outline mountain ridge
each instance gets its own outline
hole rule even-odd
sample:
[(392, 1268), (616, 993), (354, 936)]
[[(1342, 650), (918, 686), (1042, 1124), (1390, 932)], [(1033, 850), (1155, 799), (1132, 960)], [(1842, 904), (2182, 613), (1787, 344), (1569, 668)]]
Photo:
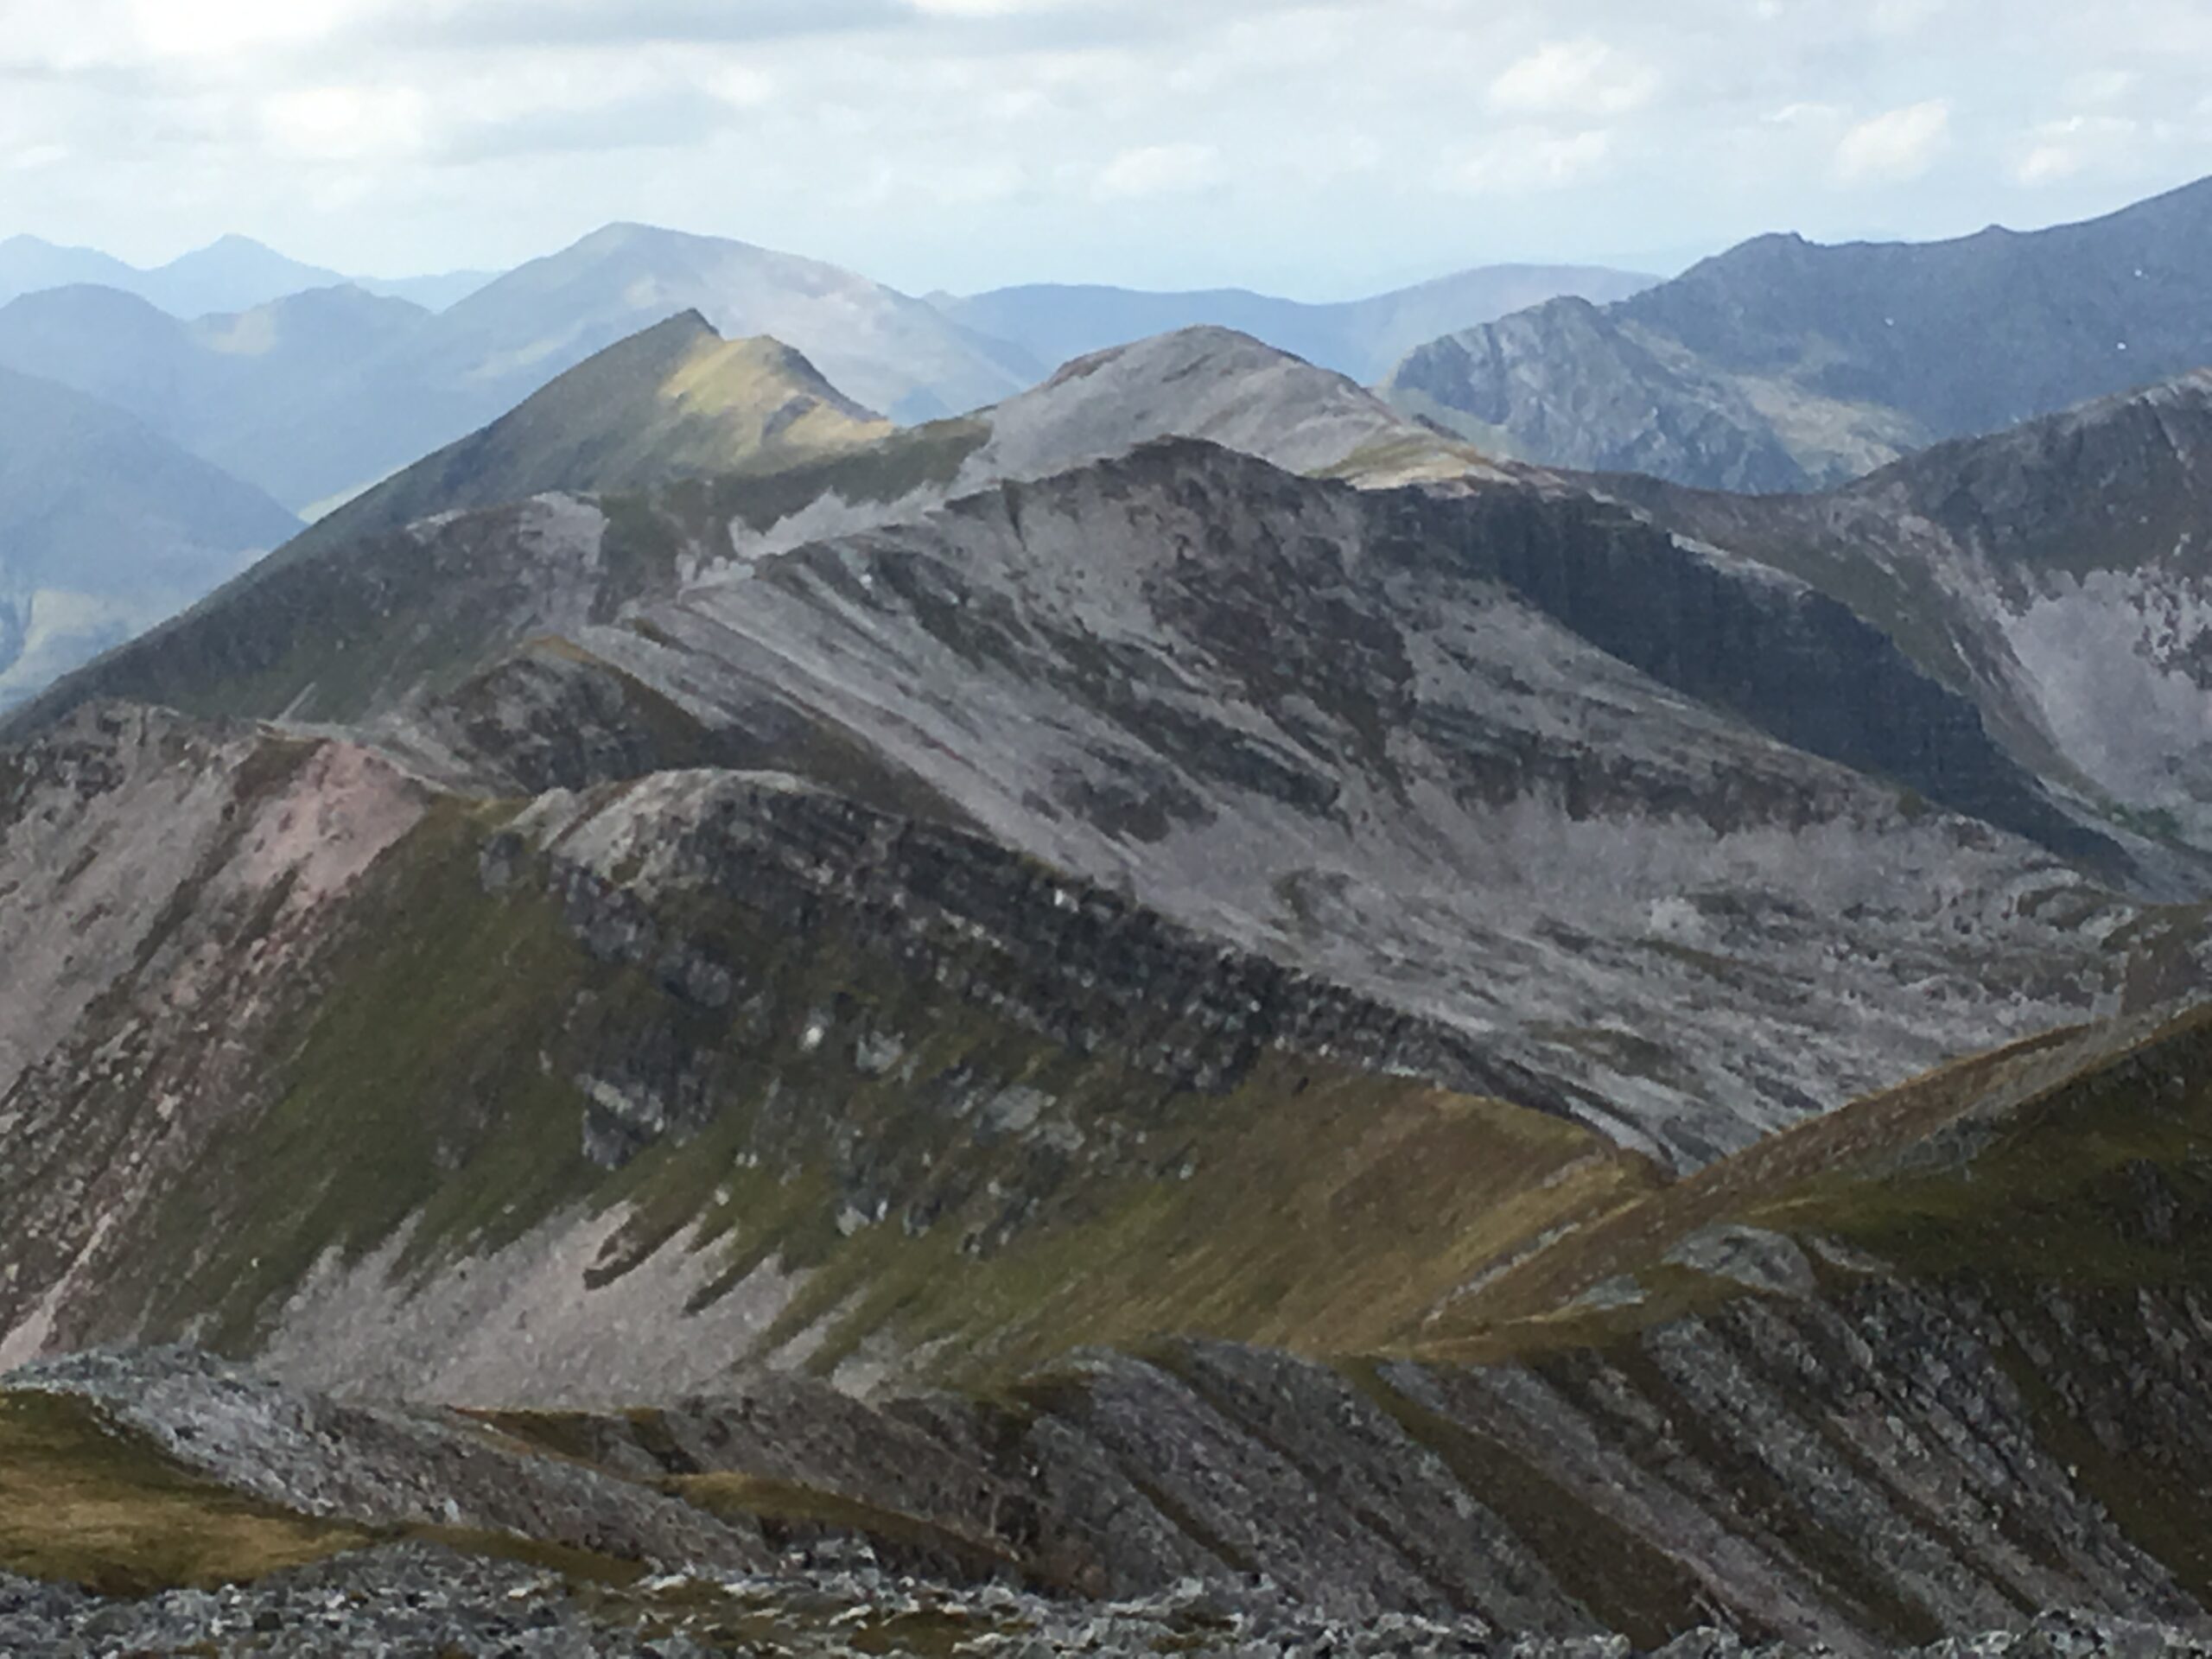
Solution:
[(146, 300), (180, 321), (249, 310), (312, 289), (346, 286), (441, 310), (491, 279), (491, 273), (463, 272), (393, 279), (353, 276), (290, 259), (254, 239), (232, 232), (157, 267), (141, 268), (91, 249), (60, 246), (35, 237), (18, 233), (0, 242), (0, 304), (25, 294), (57, 287), (90, 284), (114, 288)]
[(327, 515), (287, 551), (288, 558), (440, 514), (495, 505), (550, 492), (627, 493), (685, 478), (782, 468), (867, 446), (892, 434), (891, 423), (847, 398), (799, 353), (769, 337), (725, 342), (697, 311), (689, 311), (616, 344), (557, 378), (491, 425), (423, 461)]
[(1139, 340), (1198, 326), (1224, 327), (1263, 340), (1274, 347), (1366, 384), (1379, 380), (1410, 349), (1448, 327), (1471, 327), (1560, 293), (1583, 293), (1603, 301), (1621, 298), (1660, 279), (1594, 267), (1507, 264), (1478, 267), (1356, 301), (1312, 303), (1284, 300), (1241, 289), (1181, 291), (1150, 291), (1082, 284), (1032, 284), (963, 296), (932, 295), (930, 302), (979, 332), (1014, 341), (1044, 363), (1061, 363)]
[[(1819, 245), (1784, 233), (1757, 238), (1628, 299), (1589, 313), (1556, 305), (1433, 342), (1409, 355), (1388, 382), (1393, 395), (1430, 413), (1450, 410), (1522, 439), (1524, 459), (1592, 471), (1646, 471), (1694, 486), (1778, 491), (1832, 486), (1932, 442), (1986, 433), (2212, 363), (2212, 330), (2195, 302), (2195, 272), (2212, 250), (2212, 178), (2085, 221), (2026, 233), (1993, 229), (1948, 242)], [(1590, 387), (1609, 383), (1605, 400), (1593, 400)]]
[[(223, 1650), (296, 1630), (341, 1648), (1064, 1652), (1547, 1652), (1555, 1659), (2194, 1651), (2212, 1604), (2210, 860), (2107, 770), (2116, 753), (2184, 782), (2212, 702), (2202, 517), (2212, 509), (2212, 376), (1914, 457), (1827, 496), (1733, 496), (1503, 461), (1253, 337), (1203, 327), (1079, 358), (1040, 385), (962, 416), (889, 430), (791, 347), (682, 310), (615, 343), (0, 724), (0, 1621), (41, 1640)], [(616, 227), (572, 270), (597, 318), (639, 234)], [(1681, 353), (1626, 337), (1692, 406), (1719, 382)]]

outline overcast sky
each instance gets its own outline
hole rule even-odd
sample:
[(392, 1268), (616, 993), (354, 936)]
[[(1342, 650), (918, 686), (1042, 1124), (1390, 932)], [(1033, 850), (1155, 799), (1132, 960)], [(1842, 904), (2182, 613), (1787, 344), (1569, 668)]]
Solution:
[(152, 263), (235, 229), (318, 262), (375, 276), (518, 263), (619, 218), (729, 236), (831, 259), (912, 291), (1052, 278), (1181, 286), (1237, 283), (1313, 298), (1340, 297), (1497, 259), (1594, 261), (1669, 270), (1758, 231), (1921, 238), (2085, 217), (2212, 170), (2212, 4), (2206, 0), (0, 0), (0, 235), (22, 230)]

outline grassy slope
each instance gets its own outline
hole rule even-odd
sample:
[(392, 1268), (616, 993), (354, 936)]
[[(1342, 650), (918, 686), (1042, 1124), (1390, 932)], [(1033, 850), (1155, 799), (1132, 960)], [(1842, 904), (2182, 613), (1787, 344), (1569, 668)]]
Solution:
[[(1496, 1278), (1430, 1330), (1420, 1350), (1427, 1357), (1481, 1362), (1612, 1343), (1622, 1336), (1743, 1292), (1739, 1287), (1664, 1262), (1674, 1246), (1704, 1230), (1732, 1224), (1842, 1243), (1921, 1283), (1968, 1281), (2002, 1298), (2198, 1287), (2212, 1274), (2212, 1005), (2160, 1025), (2131, 1024), (2056, 1032), (1952, 1065), (1780, 1135), (1686, 1180), (1639, 1194), (1600, 1221)], [(1634, 1306), (1595, 1309), (1577, 1300), (1592, 1287), (1632, 1280), (1646, 1299)]]
[(368, 1541), (361, 1529), (293, 1515), (217, 1486), (169, 1460), (149, 1442), (111, 1427), (82, 1401), (17, 1390), (0, 1395), (0, 1571), (79, 1583), (103, 1593), (127, 1595), (246, 1580), (283, 1567), (302, 1565)]
[(845, 398), (802, 357), (772, 339), (724, 341), (696, 315), (687, 313), (623, 341), (561, 376), (491, 425), (432, 454), (327, 516), (298, 540), (287, 557), (325, 550), (438, 513), (489, 506), (552, 490), (594, 493), (633, 493), (679, 479), (781, 469), (861, 448), (892, 435), (891, 424)]
[[(949, 1343), (944, 1376), (993, 1388), (1081, 1342), (1142, 1346), (1173, 1332), (1203, 1332), (1345, 1356), (1381, 1350), (1469, 1360), (1595, 1348), (1641, 1377), (1636, 1338), (1652, 1322), (1746, 1292), (1659, 1261), (1678, 1239), (1724, 1221), (1841, 1240), (1930, 1285), (1961, 1281), (2028, 1330), (2048, 1330), (2045, 1292), (2061, 1287), (2088, 1327), (2122, 1333), (2139, 1288), (2198, 1287), (2212, 1265), (2212, 1011), (2154, 1030), (2062, 1033), (1943, 1070), (1672, 1185), (1569, 1125), (1412, 1084), (1270, 1057), (1227, 1095), (1193, 1097), (944, 999), (821, 933), (803, 942), (749, 928), (741, 904), (715, 913), (716, 932), (759, 960), (772, 1001), (740, 1015), (683, 1012), (642, 976), (590, 962), (534, 886), (486, 895), (476, 864), (499, 809), (449, 810), (430, 822), (380, 872), (365, 925), (294, 1034), (283, 1099), (200, 1190), (239, 1192), (243, 1206), (214, 1223), (183, 1202), (141, 1258), (157, 1308), (172, 1321), (212, 1311), (234, 1343), (250, 1343), (256, 1314), (333, 1238), (359, 1251), (413, 1217), (420, 1265), (489, 1248), (563, 1205), (632, 1204), (633, 1222), (601, 1273), (616, 1280), (661, 1248), (717, 1251), (730, 1274), (772, 1254), (820, 1269), (788, 1325), (827, 1321), (826, 1364), (877, 1332)], [(938, 1135), (914, 1102), (949, 1073), (1024, 1081), (1151, 1130), (1146, 1156), (1041, 1198), (1007, 1243), (971, 1255), (962, 1241), (995, 1211), (950, 1211), (918, 1238), (893, 1221), (843, 1236), (830, 1159), (817, 1147), (787, 1169), (741, 1170), (772, 1084), (798, 1120), (849, 1124), (871, 1145), (918, 1140), (951, 1176), (1017, 1177), (1012, 1149)], [(247, 1506), (114, 1451), (97, 1424), (26, 1421), (0, 1409), (0, 1495), (45, 1493), (67, 1526), (0, 1534), (0, 1564), (130, 1586), (235, 1576), (359, 1541)], [(1581, 1515), (1562, 1533), (1559, 1490), (1495, 1447), (1425, 1419), (1349, 1357), (1348, 1370), (1530, 1535), (1624, 1628), (1669, 1629), (1692, 1604), (1671, 1565)], [(646, 1020), (696, 1022), (683, 1037), (730, 1057), (708, 1127), (609, 1174), (580, 1156), (581, 1097), (563, 1081), (601, 1036)], [(2123, 1462), (2083, 1427), (2067, 1395), (2012, 1354), (2039, 1433), (2133, 1536), (2194, 1586), (2212, 1581), (2212, 1499), (2176, 1476)], [(978, 1544), (891, 1511), (859, 1515), (808, 1489), (722, 1480), (683, 1495), (795, 1529), (852, 1528), (955, 1555)], [(927, 1032), (912, 1082), (857, 1077), (831, 1044), (803, 1057), (796, 1033), (825, 1007), (848, 1022)], [(1593, 1282), (1640, 1277), (1643, 1306), (1558, 1317), (1553, 1310)], [(1562, 1238), (1453, 1300), (1449, 1294), (1572, 1224)]]
[[(632, 1218), (603, 1274), (614, 1278), (664, 1247), (716, 1251), (728, 1283), (768, 1257), (819, 1270), (779, 1335), (827, 1320), (824, 1366), (880, 1332), (906, 1343), (949, 1338), (949, 1374), (1002, 1376), (1084, 1341), (1136, 1342), (1186, 1331), (1344, 1352), (1408, 1336), (1430, 1305), (1548, 1228), (1606, 1209), (1656, 1179), (1649, 1165), (1561, 1121), (1420, 1084), (1270, 1053), (1226, 1094), (1192, 1094), (1103, 1054), (1075, 1052), (820, 930), (803, 939), (766, 924), (738, 899), (686, 900), (747, 976), (731, 1007), (714, 1014), (671, 996), (651, 975), (589, 958), (532, 883), (494, 897), (480, 886), (477, 859), (499, 810), (445, 807), (387, 859), (323, 982), (271, 1045), (273, 1098), (140, 1233), (111, 1308), (112, 1331), (181, 1331), (208, 1314), (221, 1345), (249, 1348), (262, 1316), (334, 1244), (356, 1257), (413, 1222), (410, 1268), (494, 1249), (558, 1211), (625, 1204)], [(601, 1072), (645, 1032), (659, 1032), (689, 1054), (712, 1100), (706, 1119), (610, 1173), (584, 1157), (580, 1076)], [(1097, 1144), (1087, 1164), (1066, 1166), (1019, 1136), (990, 1137), (940, 1102), (1018, 1084), (1052, 1096)], [(910, 1230), (899, 1209), (848, 1237), (835, 1224), (851, 1146), (926, 1228)], [(802, 1033), (826, 1010), (842, 1033), (873, 1027), (905, 1033), (910, 1051), (897, 1071), (868, 1076), (836, 1041), (810, 1051)]]

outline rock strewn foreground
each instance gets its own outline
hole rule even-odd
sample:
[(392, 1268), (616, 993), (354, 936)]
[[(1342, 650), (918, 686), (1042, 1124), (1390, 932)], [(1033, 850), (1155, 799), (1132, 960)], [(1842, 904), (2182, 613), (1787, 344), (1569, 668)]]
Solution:
[[(587, 1656), (794, 1655), (816, 1659), (901, 1653), (1029, 1659), (1052, 1655), (1329, 1656), (1332, 1659), (1459, 1655), (1495, 1659), (1630, 1659), (1625, 1638), (1522, 1639), (1491, 1637), (1479, 1624), (1390, 1616), (1352, 1624), (1290, 1602), (1264, 1580), (1232, 1593), (1189, 1584), (1160, 1597), (1114, 1603), (1054, 1601), (994, 1586), (957, 1591), (887, 1574), (864, 1549), (841, 1556), (793, 1554), (780, 1573), (742, 1577), (660, 1577), (623, 1589), (576, 1583), (533, 1565), (478, 1560), (438, 1548), (409, 1546), (370, 1551), (236, 1588), (176, 1592), (138, 1602), (99, 1599), (76, 1590), (0, 1575), (0, 1643), (22, 1659), (53, 1656), (283, 1654), (302, 1659), (436, 1654), (442, 1659), (586, 1659)], [(2212, 1630), (2134, 1623), (2097, 1615), (2051, 1613), (2026, 1630), (1948, 1641), (1911, 1652), (1928, 1659), (2192, 1659), (2212, 1653)], [(1706, 1629), (1656, 1650), (1665, 1659), (1783, 1659), (1825, 1650), (1747, 1644), (1729, 1632)]]

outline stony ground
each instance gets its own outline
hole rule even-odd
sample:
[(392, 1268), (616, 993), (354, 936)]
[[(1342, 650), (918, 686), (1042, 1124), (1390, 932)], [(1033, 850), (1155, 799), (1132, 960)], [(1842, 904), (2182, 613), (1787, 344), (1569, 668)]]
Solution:
[[(411, 1545), (357, 1554), (243, 1587), (177, 1592), (142, 1601), (103, 1600), (72, 1588), (0, 1576), (0, 1650), (14, 1658), (251, 1655), (529, 1659), (743, 1654), (825, 1659), (894, 1654), (1017, 1659), (1057, 1655), (1313, 1656), (1314, 1659), (1414, 1659), (1415, 1656), (1466, 1655), (1509, 1659), (1629, 1659), (1630, 1644), (1620, 1638), (1534, 1642), (1502, 1637), (1480, 1626), (1391, 1616), (1352, 1625), (1313, 1616), (1261, 1583), (1231, 1598), (1192, 1586), (1159, 1599), (1115, 1604), (1050, 1601), (995, 1586), (956, 1591), (886, 1575), (867, 1555), (791, 1560), (783, 1575), (650, 1579), (626, 1589), (582, 1585), (536, 1567)], [(2071, 1659), (2212, 1655), (2212, 1633), (2053, 1613), (2025, 1632), (1948, 1642), (1920, 1651), (1920, 1659)], [(1701, 1630), (1662, 1649), (1663, 1659), (1791, 1659), (1800, 1649), (1750, 1644), (1726, 1632)]]

